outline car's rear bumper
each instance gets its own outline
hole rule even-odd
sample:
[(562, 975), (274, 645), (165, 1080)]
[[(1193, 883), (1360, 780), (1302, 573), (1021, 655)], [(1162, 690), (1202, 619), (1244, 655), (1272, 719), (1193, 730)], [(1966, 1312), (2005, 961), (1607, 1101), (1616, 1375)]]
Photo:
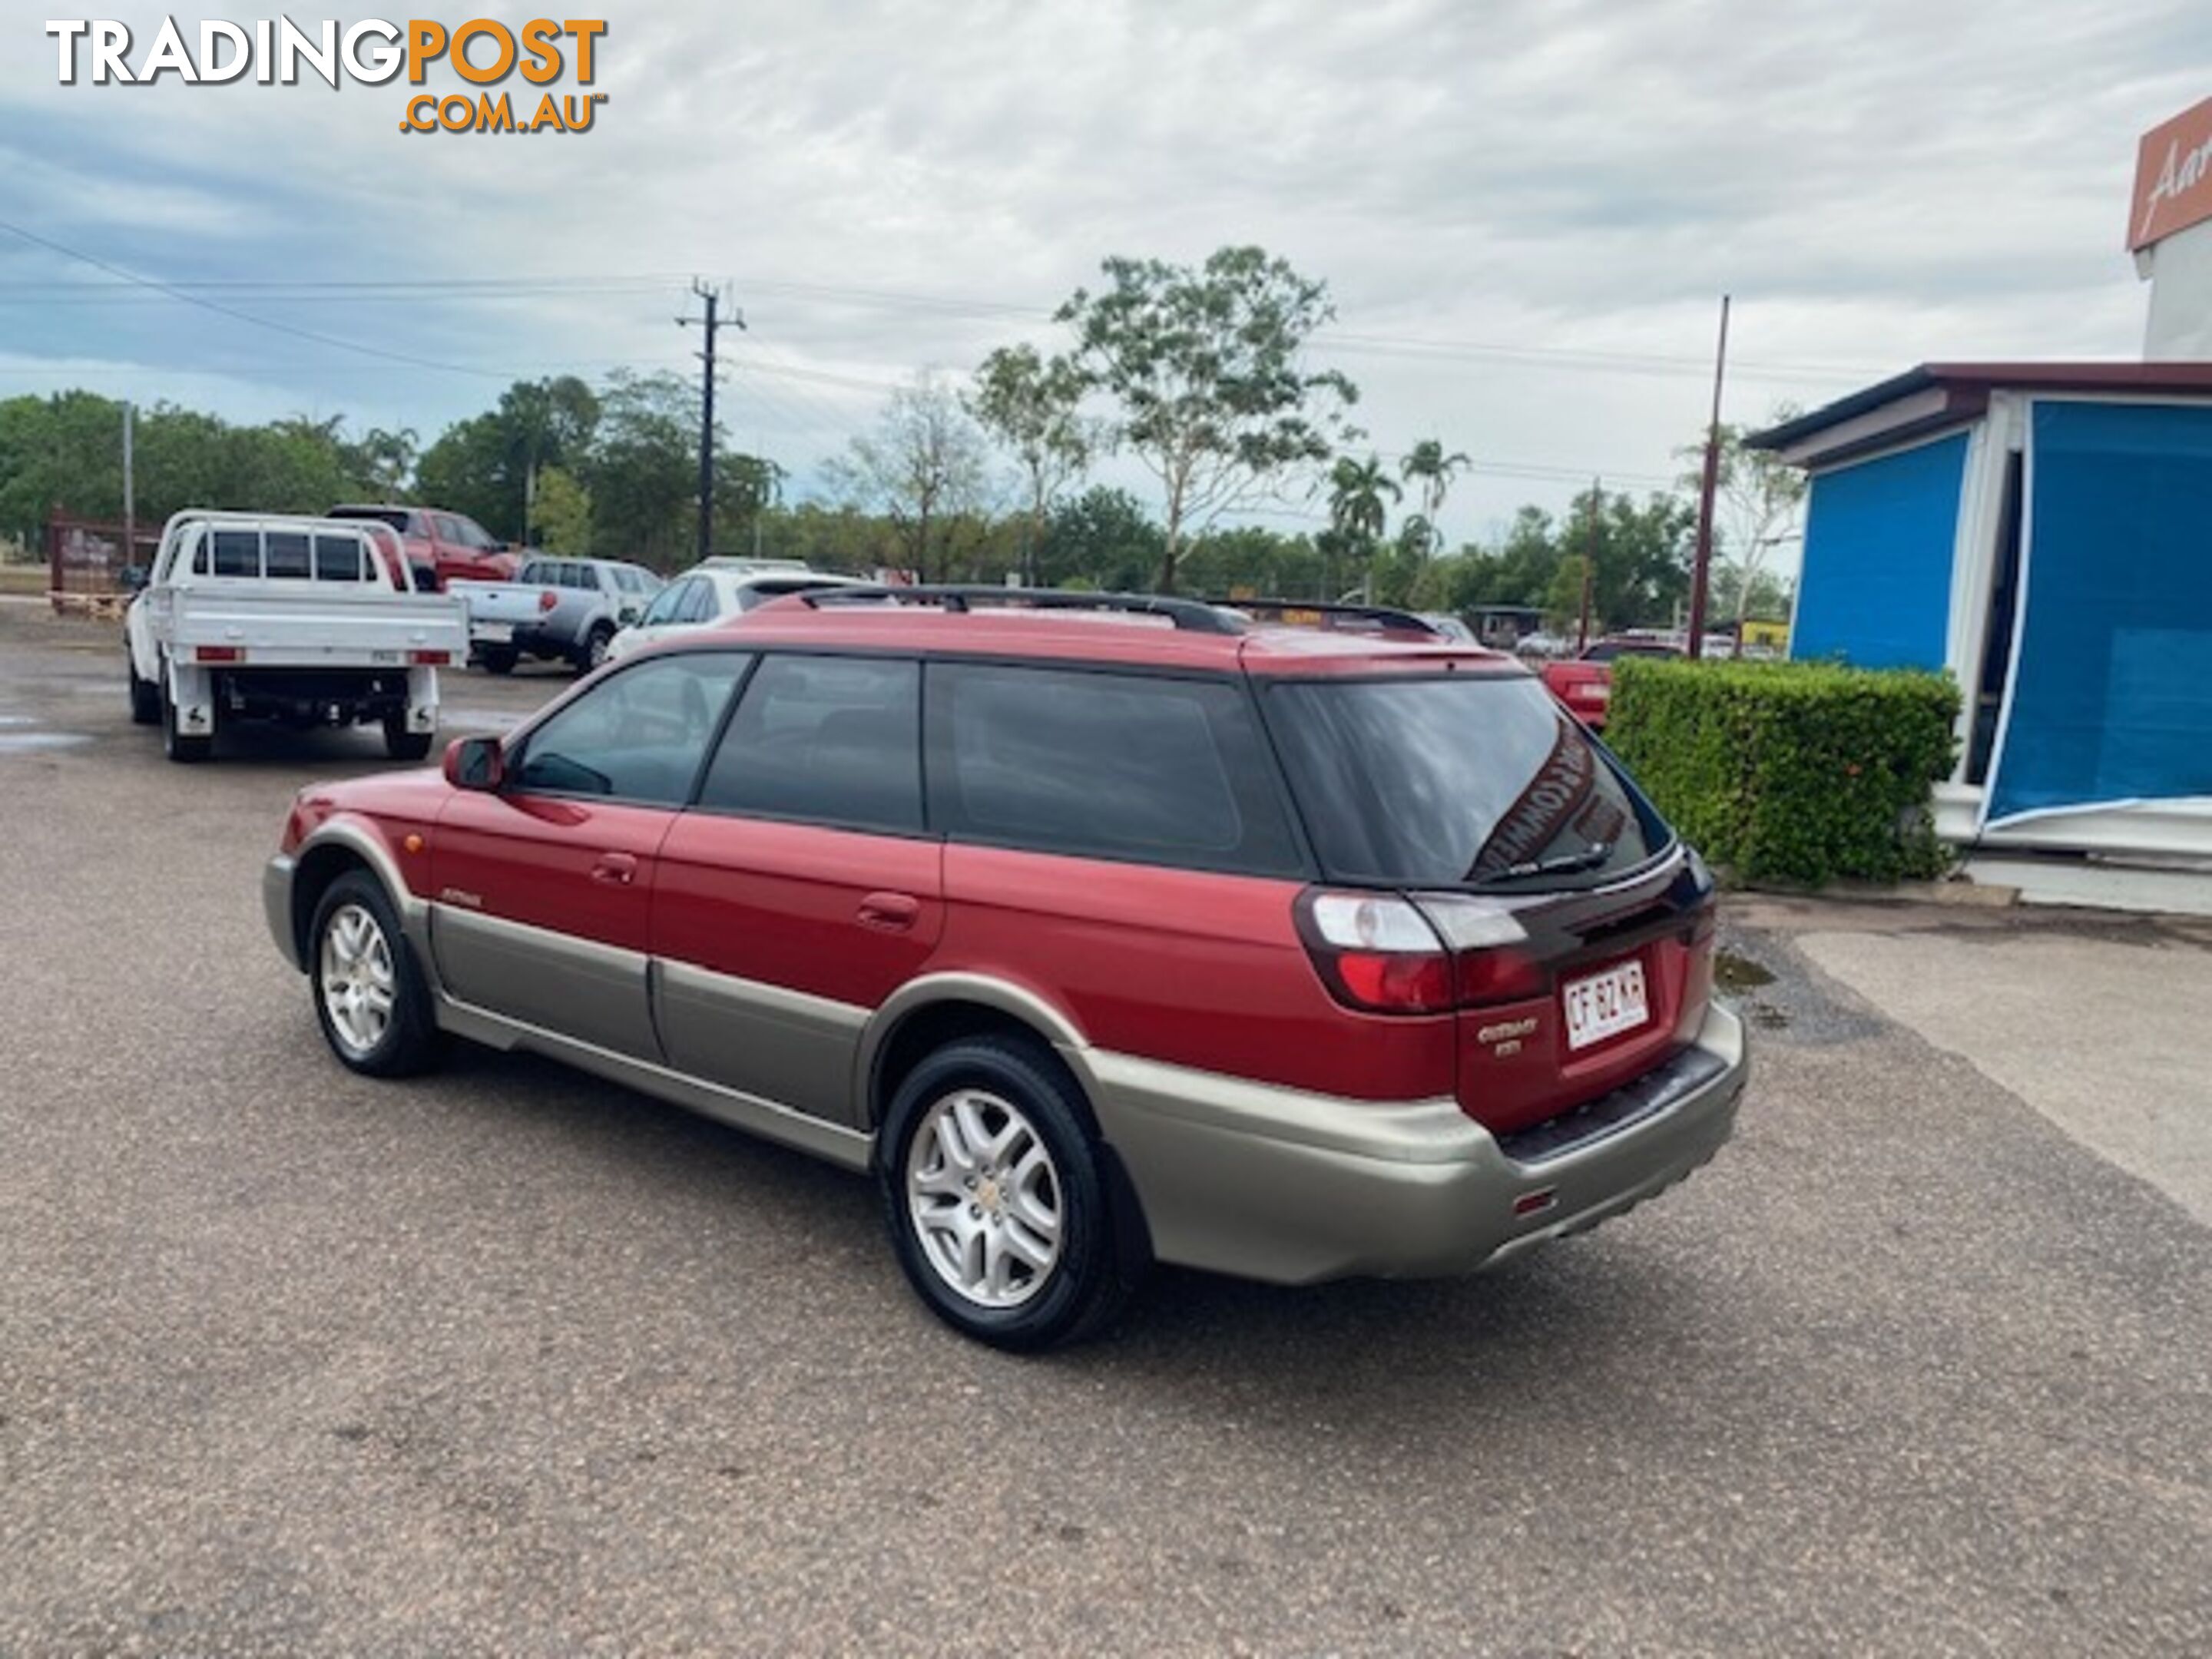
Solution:
[(1130, 1173), (1160, 1260), (1266, 1280), (1300, 1284), (1353, 1275), (1426, 1276), (1468, 1273), (1618, 1214), (1674, 1183), (1711, 1158), (1729, 1135), (1749, 1067), (1741, 1021), (1716, 1005), (1692, 1046), (1645, 1078), (1551, 1125), (1499, 1140), (1447, 1099), (1385, 1104), (1330, 1098), (1091, 1051), (1084, 1054), (1102, 1129)]

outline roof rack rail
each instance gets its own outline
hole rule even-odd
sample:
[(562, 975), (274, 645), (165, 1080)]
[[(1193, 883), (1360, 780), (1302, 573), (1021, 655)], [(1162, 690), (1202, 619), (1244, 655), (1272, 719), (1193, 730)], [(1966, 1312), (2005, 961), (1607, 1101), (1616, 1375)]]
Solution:
[(1206, 601), (1209, 605), (1242, 614), (1259, 623), (1279, 623), (1292, 625), (1309, 621), (1328, 623), (1336, 622), (1366, 623), (1382, 629), (1442, 637), (1445, 631), (1418, 614), (1398, 607), (1352, 603), (1310, 601), (1280, 599), (1237, 599), (1216, 597)]
[(1113, 612), (1160, 617), (1183, 631), (1228, 635), (1243, 632), (1242, 623), (1206, 601), (1158, 595), (1094, 592), (969, 585), (884, 585), (842, 586), (814, 591), (796, 597), (811, 608), (893, 602), (933, 605), (957, 614), (981, 609)]

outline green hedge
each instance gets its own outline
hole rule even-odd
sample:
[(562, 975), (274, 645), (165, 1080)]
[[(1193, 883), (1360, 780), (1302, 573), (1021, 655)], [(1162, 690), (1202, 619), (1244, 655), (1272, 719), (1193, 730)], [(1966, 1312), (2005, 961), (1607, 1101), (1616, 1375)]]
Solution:
[(1661, 810), (1691, 843), (1740, 881), (1820, 884), (1839, 878), (1884, 881), (1940, 874), (1946, 859), (1929, 823), (1930, 787), (1953, 768), (1959, 690), (1950, 677), (1916, 671), (1868, 671), (1822, 663), (1761, 663), (1624, 659), (1618, 660), (1605, 737)]

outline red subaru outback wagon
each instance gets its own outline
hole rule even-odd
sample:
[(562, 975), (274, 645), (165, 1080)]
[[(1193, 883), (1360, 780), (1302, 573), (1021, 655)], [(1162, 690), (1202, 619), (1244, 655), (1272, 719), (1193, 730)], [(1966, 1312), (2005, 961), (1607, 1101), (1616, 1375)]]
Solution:
[(1625, 1211), (1705, 1163), (1729, 1134), (1747, 1068), (1741, 1024), (1711, 1000), (1712, 881), (1611, 759), (1517, 663), (1475, 648), (1262, 626), (1197, 601), (939, 589), (844, 589), (799, 597), (604, 670), (506, 738), (458, 741), (438, 771), (374, 776), (302, 792), (265, 878), (267, 918), (343, 1064), (381, 1077), (425, 1066), (441, 1033), (549, 1055), (876, 1177), (899, 1263), (930, 1308), (966, 1334), (1008, 1348), (1039, 1348), (1096, 1328), (1153, 1260), (1284, 1282), (1468, 1272)]

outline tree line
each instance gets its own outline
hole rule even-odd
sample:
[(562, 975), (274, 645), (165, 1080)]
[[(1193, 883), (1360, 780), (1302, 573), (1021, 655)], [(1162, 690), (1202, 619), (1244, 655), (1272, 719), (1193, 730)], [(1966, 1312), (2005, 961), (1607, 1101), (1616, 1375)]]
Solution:
[[(1319, 599), (1367, 594), (1378, 602), (1460, 612), (1483, 605), (1532, 605), (1564, 625), (1580, 611), (1586, 580), (1599, 626), (1665, 624), (1686, 597), (1695, 509), (1683, 492), (1584, 491), (1563, 515), (1524, 507), (1494, 542), (1446, 550), (1438, 518), (1471, 457), (1432, 437), (1386, 459), (1352, 419), (1359, 389), (1340, 372), (1310, 369), (1304, 348), (1334, 313), (1327, 287), (1257, 247), (1225, 247), (1197, 266), (1113, 258), (1057, 311), (1058, 349), (1023, 343), (992, 350), (963, 384), (929, 370), (891, 394), (875, 421), (823, 469), (820, 499), (787, 501), (784, 470), (716, 436), (716, 544), (851, 572), (891, 567), (936, 579)], [(483, 412), (454, 422), (425, 447), (411, 430), (348, 433), (342, 417), (243, 425), (163, 403), (138, 414), (134, 509), (144, 523), (189, 505), (312, 513), (342, 500), (412, 500), (462, 511), (514, 543), (679, 568), (696, 544), (697, 388), (672, 374), (617, 372), (596, 387), (572, 376), (514, 383)], [(49, 512), (121, 516), (120, 404), (78, 391), (0, 400), (0, 532), (32, 544)], [(1726, 430), (1714, 615), (1781, 614), (1789, 597), (1761, 566), (1796, 516), (1802, 481)], [(1091, 477), (1114, 455), (1133, 459), (1155, 483), (1152, 502)], [(1287, 532), (1252, 521), (1273, 513), (1307, 519), (1314, 527)]]

